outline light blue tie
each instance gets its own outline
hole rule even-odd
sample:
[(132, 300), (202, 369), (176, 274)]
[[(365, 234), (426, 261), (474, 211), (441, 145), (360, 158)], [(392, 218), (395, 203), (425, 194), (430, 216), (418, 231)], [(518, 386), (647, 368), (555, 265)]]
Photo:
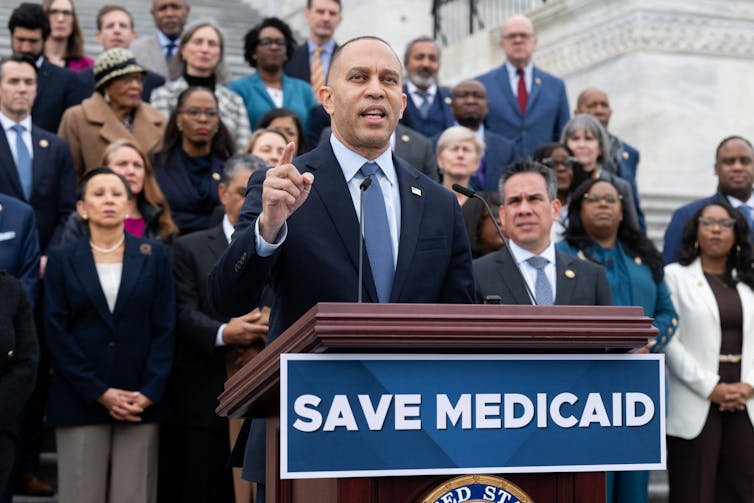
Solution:
[(17, 168), (21, 184), (26, 200), (29, 201), (32, 189), (32, 161), (30, 153), (23, 139), (23, 133), (26, 129), (22, 124), (16, 124), (11, 127), (16, 133)]
[(527, 259), (528, 263), (537, 270), (537, 273), (535, 281), (535, 296), (538, 305), (553, 305), (554, 301), (552, 286), (544, 270), (549, 261), (545, 258), (540, 256), (533, 256)]
[(428, 117), (431, 106), (430, 97), (429, 93), (420, 91), (418, 93), (423, 100), (419, 108), (419, 111), (422, 118), (425, 119)]
[(752, 208), (745, 204), (743, 204), (738, 207), (738, 209), (745, 217), (747, 221), (749, 227), (749, 231), (754, 234), (754, 216), (752, 210)]
[(392, 288), (394, 272), (393, 250), (384, 198), (377, 175), (380, 168), (375, 162), (367, 162), (361, 167), (360, 171), (363, 176), (371, 178), (371, 184), (364, 194), (364, 239), (375, 285), (380, 303), (389, 302)]

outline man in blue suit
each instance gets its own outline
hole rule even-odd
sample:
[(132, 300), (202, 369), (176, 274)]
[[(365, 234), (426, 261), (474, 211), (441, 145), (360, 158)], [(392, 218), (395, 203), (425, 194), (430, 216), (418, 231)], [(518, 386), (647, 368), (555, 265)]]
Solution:
[(30, 204), (35, 211), (40, 247), (44, 255), (49, 245), (58, 241), (67, 217), (74, 210), (76, 187), (70, 148), (63, 139), (32, 124), (31, 112), (36, 93), (37, 69), (32, 60), (21, 54), (15, 54), (0, 63), (0, 122), (4, 130), (0, 137), (0, 193), (4, 193)]
[[(485, 151), (476, 174), (472, 177), (470, 185), (473, 190), (497, 191), (500, 177), (504, 169), (515, 160), (515, 147), (513, 142), (502, 136), (495, 133), (484, 127), (484, 120), (489, 110), (486, 88), (476, 80), (465, 80), (456, 85), (452, 92), (453, 100), (451, 108), (457, 124), (468, 128), (476, 132), (477, 136), (485, 142)], [(433, 137), (435, 147), (440, 135)]]
[[(361, 289), (367, 302), (428, 303), (470, 303), (474, 294), (469, 248), (460, 211), (453, 194), (421, 174), (390, 152), (390, 138), (407, 101), (401, 86), (402, 74), (400, 61), (387, 43), (374, 37), (361, 37), (343, 44), (334, 54), (327, 86), (320, 88), (319, 99), (332, 119), (333, 133), (329, 141), (291, 162), (295, 145), (289, 144), (280, 165), (252, 175), (248, 191), (231, 244), (210, 274), (209, 291), (212, 307), (225, 316), (239, 316), (253, 309), (269, 279), (275, 295), (270, 321), (269, 338), (271, 342), (317, 302), (355, 302)], [(245, 478), (264, 482), (264, 465), (261, 429), (253, 421), (244, 466)], [(367, 176), (371, 181), (364, 193), (365, 235), (364, 285), (359, 285), (359, 191)]]
[(29, 205), (19, 200), (4, 194), (0, 194), (0, 270), (5, 269), (13, 276), (21, 281), (32, 304), (36, 298), (36, 291), (39, 274), (40, 251), (35, 218), (33, 210)]
[(611, 149), (603, 168), (619, 176), (630, 183), (633, 192), (634, 200), (641, 229), (646, 230), (646, 223), (644, 214), (641, 208), (636, 178), (639, 160), (639, 151), (609, 132), (608, 127), (612, 112), (608, 95), (603, 90), (595, 88), (587, 88), (580, 93), (577, 99), (575, 114), (586, 113), (595, 117), (607, 131)]
[(286, 75), (303, 80), (312, 84), (313, 91), (316, 97), (318, 87), (323, 84), (327, 75), (333, 53), (338, 46), (334, 39), (334, 33), (342, 20), (341, 11), (342, 7), (340, 0), (307, 0), (307, 5), (304, 16), (309, 29), (307, 40), (295, 49), (290, 59), (286, 62), (283, 70)]
[(696, 200), (675, 210), (664, 235), (663, 256), (666, 264), (676, 262), (682, 239), (683, 229), (690, 218), (701, 208), (708, 204), (717, 202), (726, 203), (738, 209), (745, 217), (749, 225), (749, 234), (750, 240), (754, 241), (754, 192), (752, 188), (754, 184), (754, 148), (748, 139), (735, 135), (724, 138), (717, 147), (714, 169), (715, 174), (718, 178), (718, 188), (716, 193), (708, 197)]
[(516, 142), (517, 159), (530, 158), (536, 148), (545, 143), (559, 141), (562, 129), (571, 117), (564, 82), (556, 77), (535, 67), (532, 61), (532, 57), (537, 45), (537, 40), (531, 20), (523, 16), (513, 16), (506, 21), (502, 27), (500, 45), (506, 55), (506, 62), (497, 68), (476, 78), (486, 86), (490, 107), (490, 112), (485, 122), (487, 128)]
[(57, 132), (63, 114), (66, 109), (80, 103), (84, 98), (88, 97), (79, 85), (75, 72), (52, 64), (44, 56), (44, 43), (50, 33), (49, 19), (40, 4), (22, 3), (11, 14), (8, 24), (13, 52), (28, 55), (36, 64), (38, 69), (36, 97), (31, 113), (34, 123), (47, 131)]
[(437, 81), (440, 62), (440, 50), (438, 44), (431, 38), (424, 35), (415, 39), (408, 44), (404, 57), (407, 80), (403, 90), (407, 97), (407, 105), (401, 120), (402, 124), (430, 138), (441, 133), (456, 122), (450, 107), (452, 100), (452, 96), (449, 90), (438, 86)]

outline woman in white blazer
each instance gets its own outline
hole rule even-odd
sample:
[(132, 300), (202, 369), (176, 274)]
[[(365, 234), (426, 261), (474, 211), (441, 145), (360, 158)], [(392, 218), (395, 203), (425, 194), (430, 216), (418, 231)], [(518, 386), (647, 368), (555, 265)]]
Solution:
[(754, 263), (747, 223), (739, 212), (726, 204), (711, 203), (697, 212), (685, 226), (679, 262), (665, 267), (665, 279), (680, 319), (677, 334), (665, 348), (668, 386), (667, 437), (670, 502), (754, 502), (754, 352)]

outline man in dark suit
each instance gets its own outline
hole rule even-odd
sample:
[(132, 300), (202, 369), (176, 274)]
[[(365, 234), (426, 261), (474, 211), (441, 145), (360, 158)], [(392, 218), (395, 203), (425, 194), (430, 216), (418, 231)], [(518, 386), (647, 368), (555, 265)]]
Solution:
[(35, 211), (40, 247), (44, 256), (49, 245), (56, 243), (59, 239), (67, 217), (74, 210), (76, 186), (70, 149), (64, 140), (36, 126), (32, 121), (31, 113), (36, 91), (36, 68), (27, 55), (15, 54), (0, 63), (0, 120), (4, 130), (0, 137), (0, 192), (29, 203)]
[(586, 113), (596, 117), (608, 133), (608, 139), (610, 143), (610, 153), (603, 164), (603, 168), (619, 176), (628, 182), (632, 189), (638, 218), (641, 229), (646, 230), (646, 223), (644, 214), (641, 207), (636, 178), (639, 160), (639, 151), (609, 132), (608, 127), (612, 112), (608, 96), (604, 91), (596, 88), (588, 88), (579, 93), (575, 114)]
[(8, 26), (10, 32), (12, 51), (30, 56), (38, 68), (36, 96), (31, 113), (34, 123), (46, 131), (57, 132), (63, 114), (66, 109), (79, 103), (88, 96), (79, 86), (75, 72), (52, 64), (43, 55), (45, 41), (50, 33), (49, 19), (40, 4), (22, 3), (12, 13), (9, 19)]
[[(439, 181), (439, 175), (435, 152), (435, 148), (431, 140), (414, 130), (398, 123), (390, 141), (392, 149), (395, 155), (406, 161), (412, 166), (434, 181)], [(330, 127), (326, 127), (322, 132), (319, 143), (328, 143), (332, 131)]]
[[(245, 197), (247, 182), (253, 171), (266, 167), (265, 161), (244, 153), (229, 159), (223, 172), (223, 178), (218, 191), (225, 210), (223, 221), (214, 227), (179, 238), (174, 242), (173, 249), (177, 311), (176, 340), (174, 363), (169, 388), (169, 394), (172, 406), (172, 423), (176, 436), (175, 448), (176, 480), (180, 485), (176, 498), (182, 501), (232, 501), (231, 471), (226, 467), (229, 454), (228, 420), (217, 416), (214, 411), (225, 381), (229, 377), (227, 367), (234, 367), (263, 348), (267, 330), (268, 306), (262, 310), (255, 308), (246, 314), (232, 318), (219, 314), (210, 307), (207, 289), (207, 277), (215, 264), (227, 247)], [(202, 459), (204, 463), (196, 464), (195, 459)]]
[[(499, 210), (503, 227), (509, 236), (509, 246), (474, 260), (474, 275), (477, 302), (500, 302), (504, 304), (575, 305), (612, 305), (612, 297), (604, 268), (556, 251), (550, 237), (551, 224), (559, 217), (560, 203), (557, 197), (557, 180), (552, 169), (531, 161), (520, 161), (511, 165), (504, 171), (500, 181), (502, 203)], [(522, 274), (517, 271), (514, 259), (518, 264)]]
[(440, 49), (438, 45), (431, 37), (421, 36), (409, 42), (404, 57), (404, 61), (407, 79), (403, 91), (407, 97), (407, 105), (400, 123), (415, 130), (429, 138), (437, 135), (456, 123), (450, 108), (452, 100), (450, 91), (437, 85), (440, 61)]
[(718, 179), (718, 187), (716, 193), (708, 197), (696, 200), (675, 210), (664, 234), (663, 255), (666, 264), (677, 262), (677, 257), (681, 244), (683, 229), (690, 218), (700, 209), (710, 203), (719, 202), (731, 205), (743, 214), (749, 225), (749, 234), (750, 240), (754, 241), (754, 193), (752, 189), (754, 182), (754, 148), (748, 139), (735, 135), (724, 138), (717, 147), (714, 172)]
[[(369, 302), (426, 303), (468, 303), (473, 295), (469, 246), (461, 215), (453, 194), (418, 173), (390, 152), (390, 137), (406, 104), (402, 90), (400, 61), (387, 43), (374, 37), (361, 37), (343, 44), (334, 54), (327, 86), (320, 88), (319, 99), (332, 119), (333, 133), (329, 141), (290, 163), (295, 146), (289, 143), (280, 166), (253, 175), (232, 241), (210, 275), (210, 305), (225, 316), (239, 316), (254, 307), (269, 279), (275, 296), (270, 321), (269, 340), (273, 340), (317, 302), (356, 302), (359, 290), (358, 273), (360, 232), (358, 216), (359, 188), (368, 176), (372, 181), (364, 194), (365, 232), (364, 299)], [(263, 448), (254, 440), (264, 438), (254, 422), (244, 465), (246, 478), (264, 482)]]
[[(135, 39), (136, 34), (133, 28), (133, 18), (130, 12), (120, 5), (105, 5), (98, 11), (96, 19), (97, 29), (95, 36), (97, 40), (101, 45), (104, 51), (115, 47), (128, 48)], [(165, 78), (157, 73), (147, 70), (144, 76), (141, 97), (144, 102), (149, 102), (153, 90), (165, 84)], [(93, 67), (80, 71), (77, 75), (83, 89), (87, 96), (92, 94), (95, 90), (95, 81)]]
[(335, 31), (342, 21), (340, 0), (307, 0), (307, 5), (304, 16), (309, 29), (307, 40), (295, 49), (290, 59), (285, 63), (284, 72), (288, 76), (300, 79), (311, 83), (313, 91), (316, 97), (319, 88), (325, 82), (329, 69), (332, 56), (338, 46), (333, 37)]
[(562, 130), (570, 117), (570, 112), (564, 82), (558, 78), (535, 67), (532, 61), (532, 56), (537, 44), (537, 40), (531, 20), (523, 16), (513, 16), (506, 21), (502, 27), (500, 45), (505, 54), (506, 62), (501, 66), (476, 78), (487, 88), (490, 110), (485, 123), (487, 128), (514, 141), (517, 149), (517, 158), (530, 158), (536, 148), (545, 143), (559, 141)]
[(31, 206), (17, 199), (0, 193), (0, 269), (4, 269), (22, 282), (33, 305), (35, 299), (39, 277), (40, 248), (34, 212)]
[[(465, 80), (456, 85), (452, 90), (453, 98), (451, 108), (457, 124), (468, 128), (476, 132), (477, 136), (485, 142), (485, 151), (476, 174), (471, 180), (471, 188), (477, 190), (494, 191), (498, 190), (498, 182), (503, 169), (515, 160), (515, 150), (513, 142), (485, 128), (483, 122), (489, 111), (486, 88), (477, 80)], [(436, 145), (440, 135), (433, 137), (433, 143)]]

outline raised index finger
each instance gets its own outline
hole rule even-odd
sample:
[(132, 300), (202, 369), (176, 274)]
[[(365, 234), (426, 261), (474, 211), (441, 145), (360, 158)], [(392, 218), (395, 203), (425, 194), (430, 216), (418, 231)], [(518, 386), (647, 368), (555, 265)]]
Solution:
[(286, 146), (283, 154), (277, 166), (281, 166), (286, 164), (290, 164), (293, 158), (293, 154), (296, 147), (294, 142), (289, 142)]

